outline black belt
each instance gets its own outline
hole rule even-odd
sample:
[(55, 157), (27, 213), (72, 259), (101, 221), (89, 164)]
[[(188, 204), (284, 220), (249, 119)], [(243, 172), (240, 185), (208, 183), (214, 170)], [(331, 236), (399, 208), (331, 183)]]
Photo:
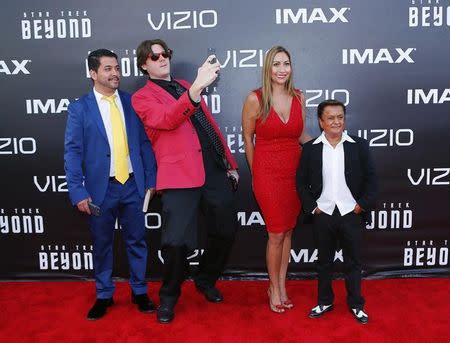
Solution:
[[(110, 178), (109, 176), (109, 181), (112, 182), (121, 183), (114, 177), (116, 176), (111, 176)], [(129, 175), (129, 179), (133, 177), (134, 177), (134, 173), (130, 173)]]

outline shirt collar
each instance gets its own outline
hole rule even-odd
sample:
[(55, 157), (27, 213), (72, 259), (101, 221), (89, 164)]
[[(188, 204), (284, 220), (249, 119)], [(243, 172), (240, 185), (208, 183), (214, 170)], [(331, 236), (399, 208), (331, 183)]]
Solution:
[[(316, 144), (321, 143), (326, 144), (330, 144), (326, 138), (323, 130), (322, 133), (320, 136), (316, 138), (312, 144)], [(342, 134), (341, 141), (337, 144), (343, 143), (346, 141), (351, 143), (355, 143), (355, 141), (348, 135), (346, 131), (345, 130)]]
[[(101, 101), (104, 96), (104, 95), (100, 93), (97, 91), (96, 91), (95, 87), (93, 87), (93, 91), (98, 104)], [(115, 96), (116, 94), (116, 98), (119, 98), (118, 90), (116, 89), (114, 93)]]
[(175, 82), (172, 76), (170, 76), (170, 80), (156, 79), (152, 79), (154, 78), (149, 77), (149, 80), (156, 84), (160, 86), (165, 86), (173, 83), (174, 82)]

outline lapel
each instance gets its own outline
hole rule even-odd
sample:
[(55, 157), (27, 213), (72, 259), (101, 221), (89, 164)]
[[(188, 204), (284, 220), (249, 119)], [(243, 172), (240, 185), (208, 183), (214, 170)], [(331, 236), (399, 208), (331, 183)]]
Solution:
[(355, 143), (351, 143), (347, 141), (345, 141), (343, 145), (344, 152), (345, 174), (346, 176), (350, 174), (352, 169), (352, 164), (354, 163), (352, 159), (352, 156), (357, 156), (357, 150), (356, 152), (357, 144)]
[(313, 167), (313, 170), (317, 171), (317, 175), (320, 175), (321, 177), (320, 179), (322, 179), (322, 173), (323, 155), (323, 143), (319, 143), (317, 144), (312, 144)]
[(163, 102), (163, 103), (168, 104), (173, 103), (177, 101), (171, 94), (164, 89), (153, 82), (149, 80), (147, 82), (147, 87), (149, 87), (152, 93), (154, 93), (156, 98), (157, 98)]
[(93, 90), (88, 94), (87, 99), (87, 104), (89, 112), (89, 114), (94, 121), (97, 125), (100, 132), (106, 141), (108, 142), (106, 131), (104, 125), (98, 106)]
[(131, 135), (132, 128), (131, 117), (130, 117), (132, 112), (131, 103), (127, 101), (129, 100), (123, 95), (125, 95), (122, 91), (118, 90), (118, 93), (122, 104), (123, 112), (124, 110), (125, 126), (126, 132), (128, 140), (129, 140), (129, 136)]

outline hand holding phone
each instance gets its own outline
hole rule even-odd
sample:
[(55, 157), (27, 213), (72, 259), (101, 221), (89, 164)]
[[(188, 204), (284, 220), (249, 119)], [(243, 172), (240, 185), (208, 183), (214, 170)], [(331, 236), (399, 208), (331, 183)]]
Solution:
[(91, 215), (98, 216), (102, 215), (101, 214), (101, 212), (100, 207), (94, 204), (90, 201), (88, 203), (89, 210), (90, 208)]
[[(214, 55), (215, 57), (216, 52), (215, 48), (208, 48), (207, 51), (207, 55), (208, 57), (212, 55)], [(217, 58), (216, 57), (212, 58), (209, 62), (211, 64), (215, 64), (217, 62)]]

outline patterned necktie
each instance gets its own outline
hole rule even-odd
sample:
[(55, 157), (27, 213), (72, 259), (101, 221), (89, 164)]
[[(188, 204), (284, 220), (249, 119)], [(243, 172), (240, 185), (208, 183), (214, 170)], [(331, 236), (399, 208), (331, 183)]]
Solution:
[(110, 116), (112, 128), (113, 144), (113, 153), (115, 174), (115, 178), (122, 184), (126, 182), (129, 177), (128, 161), (128, 157), (129, 153), (127, 139), (122, 117), (115, 101), (116, 95), (113, 95), (108, 97), (104, 96), (101, 98), (109, 102), (110, 106)]
[[(201, 108), (200, 106), (197, 111), (193, 115), (200, 124), (207, 134), (207, 135), (211, 141), (214, 148), (218, 155), (222, 158), (223, 162), (227, 168), (229, 164), (226, 158), (224, 148), (220, 139), (213, 127)], [(175, 81), (173, 81), (168, 84), (177, 91), (175, 92), (180, 96), (187, 90)]]

